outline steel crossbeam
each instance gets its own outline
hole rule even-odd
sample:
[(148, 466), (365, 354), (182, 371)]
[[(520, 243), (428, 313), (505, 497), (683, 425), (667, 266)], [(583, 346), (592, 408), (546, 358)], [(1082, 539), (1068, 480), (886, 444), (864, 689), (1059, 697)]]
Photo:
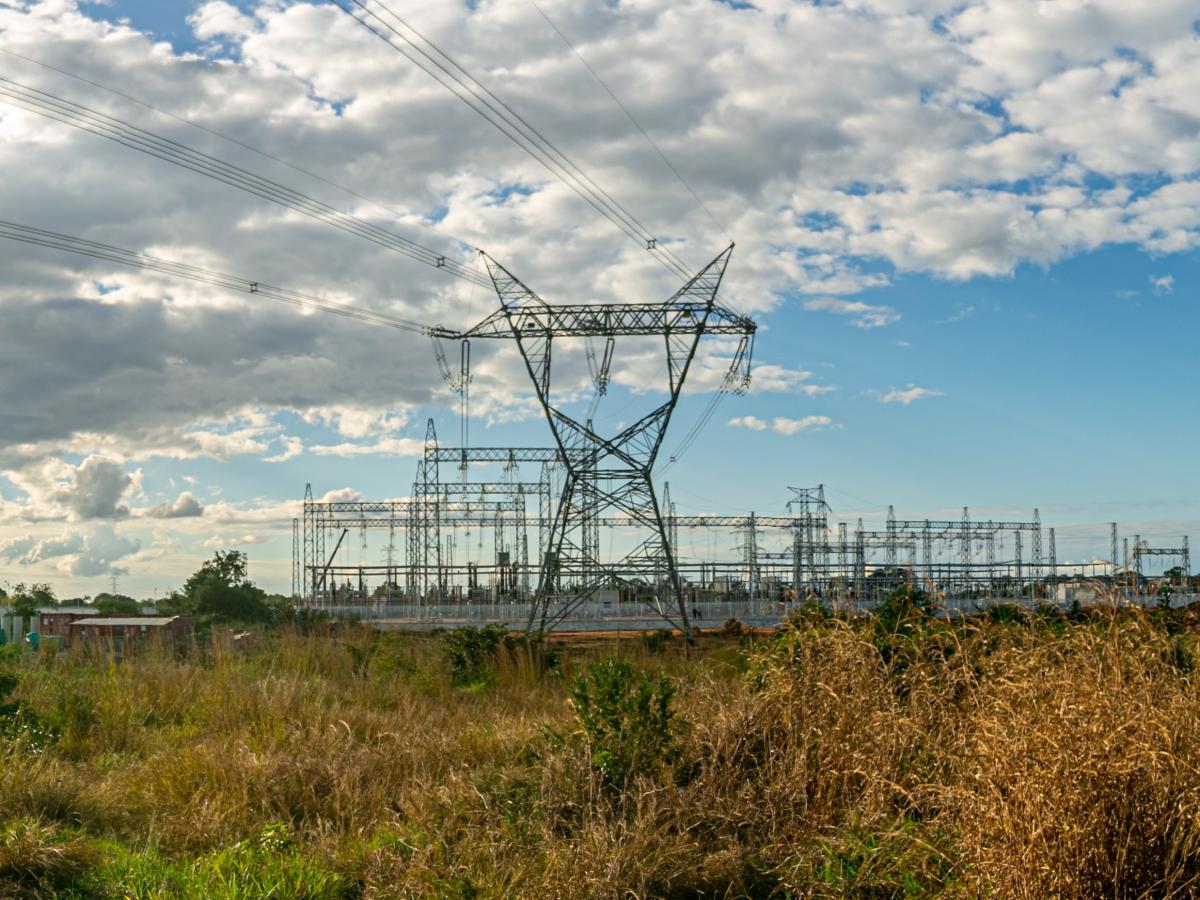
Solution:
[[(551, 628), (604, 586), (616, 582), (654, 588), (659, 612), (671, 620), (661, 595), (668, 591), (685, 634), (691, 633), (679, 573), (651, 473), (701, 338), (707, 334), (736, 336), (741, 339), (727, 383), (740, 373), (746, 385), (755, 323), (717, 304), (717, 294), (733, 249), (731, 244), (665, 302), (616, 304), (548, 304), (496, 260), (483, 256), (501, 308), (468, 330), (433, 329), (434, 337), (462, 341), (478, 338), (515, 340), (553, 435), (565, 477), (540, 566), (538, 589), (527, 626), (531, 632), (540, 613), (539, 629)], [(552, 350), (555, 339), (601, 337), (662, 337), (666, 349), (668, 399), (614, 436), (600, 435), (590, 421), (580, 422), (557, 406), (552, 393)], [(591, 532), (604, 511), (616, 511), (628, 526), (644, 532), (642, 541), (617, 560), (601, 562)]]

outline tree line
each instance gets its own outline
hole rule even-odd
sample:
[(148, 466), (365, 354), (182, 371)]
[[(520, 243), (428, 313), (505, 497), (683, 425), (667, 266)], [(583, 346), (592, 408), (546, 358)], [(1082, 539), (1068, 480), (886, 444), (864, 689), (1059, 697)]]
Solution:
[[(155, 613), (162, 615), (185, 615), (193, 619), (198, 629), (225, 624), (277, 624), (303, 621), (315, 617), (315, 611), (299, 609), (291, 599), (278, 594), (269, 594), (248, 578), (248, 557), (239, 550), (218, 550), (191, 575), (180, 588), (153, 602)], [(26, 623), (42, 609), (85, 603), (95, 609), (96, 615), (108, 617), (141, 614), (145, 604), (123, 594), (103, 592), (88, 601), (59, 601), (50, 585), (45, 583), (19, 584), (0, 587), (0, 606), (6, 606)]]

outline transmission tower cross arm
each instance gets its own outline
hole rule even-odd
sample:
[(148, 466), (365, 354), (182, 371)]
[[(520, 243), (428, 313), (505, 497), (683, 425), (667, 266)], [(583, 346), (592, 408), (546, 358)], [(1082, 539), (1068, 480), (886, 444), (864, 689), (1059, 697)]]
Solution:
[(740, 335), (754, 333), (756, 326), (753, 320), (735, 314), (718, 305), (708, 310), (685, 301), (672, 300), (665, 303), (561, 304), (543, 308), (520, 308), (497, 312), (461, 335), (468, 338), (512, 338), (514, 333), (541, 332), (557, 337), (661, 336), (665, 333), (690, 333), (701, 332), (717, 335)]
[(733, 248), (732, 244), (666, 301), (598, 304), (548, 304), (500, 264), (484, 253), (484, 258), (502, 307), (471, 328), (461, 331), (440, 327), (431, 330), (432, 335), (445, 339), (493, 338), (502, 339), (534, 334), (547, 337), (601, 337), (682, 335), (698, 333), (750, 337), (758, 328), (753, 319), (738, 314), (716, 302), (717, 290)]

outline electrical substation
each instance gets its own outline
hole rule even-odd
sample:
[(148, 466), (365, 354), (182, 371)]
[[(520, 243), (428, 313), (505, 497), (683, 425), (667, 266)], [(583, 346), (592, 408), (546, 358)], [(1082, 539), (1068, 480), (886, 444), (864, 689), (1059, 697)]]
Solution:
[[(554, 554), (557, 510), (569, 472), (555, 448), (441, 446), (431, 419), (410, 498), (391, 501), (321, 501), (306, 492), (301, 516), (293, 522), (293, 594), (303, 605), (398, 627), (493, 622), (542, 630), (548, 628), (656, 628), (682, 619), (710, 628), (734, 617), (745, 623), (774, 623), (802, 603), (815, 601), (842, 612), (868, 611), (904, 584), (935, 592), (946, 609), (967, 613), (996, 603), (1050, 604), (1093, 603), (1114, 587), (1131, 602), (1154, 603), (1165, 585), (1174, 589), (1174, 603), (1189, 599), (1190, 552), (1186, 535), (1174, 547), (1152, 546), (1140, 536), (1116, 540), (1117, 524), (1112, 523), (1114, 558), (1081, 564), (1057, 561), (1054, 527), (1044, 527), (1036, 509), (1027, 521), (974, 520), (967, 508), (955, 519), (900, 519), (890, 507), (878, 523), (837, 521), (826, 502), (824, 487), (788, 488), (779, 514), (678, 515), (664, 483), (661, 502), (665, 549), (655, 557), (646, 552), (640, 521), (632, 515), (575, 504), (572, 512), (579, 517), (579, 545), (563, 541), (577, 555), (566, 564)], [(488, 480), (459, 480), (463, 465), (493, 474)]]
[[(779, 515), (678, 515), (665, 480), (660, 495), (654, 482), (656, 462), (699, 343), (706, 334), (737, 339), (732, 361), (699, 426), (724, 392), (741, 393), (749, 387), (755, 323), (715, 302), (733, 247), (729, 247), (664, 303), (549, 305), (496, 261), (485, 258), (501, 308), (471, 329), (430, 329), (445, 382), (460, 397), (461, 435), (468, 434), (471, 341), (513, 340), (555, 442), (549, 447), (442, 446), (431, 418), (409, 498), (389, 501), (320, 501), (307, 486), (301, 516), (293, 520), (293, 597), (309, 607), (402, 627), (493, 621), (534, 630), (690, 626), (735, 618), (751, 623), (779, 621), (795, 605), (815, 601), (840, 611), (868, 610), (904, 585), (935, 593), (947, 609), (968, 611), (997, 603), (1055, 604), (1094, 600), (1101, 582), (1135, 600), (1174, 582), (1181, 596), (1189, 590), (1190, 555), (1186, 535), (1178, 547), (1152, 547), (1137, 535), (1118, 566), (1116, 522), (1111, 525), (1111, 560), (1060, 567), (1054, 527), (1044, 530), (1037, 508), (1027, 521), (975, 520), (965, 506), (955, 519), (903, 519), (890, 506), (881, 528), (835, 521), (823, 488), (790, 488)], [(665, 347), (665, 401), (611, 437), (599, 434), (592, 417), (610, 382), (619, 338), (661, 338)], [(552, 361), (571, 342), (582, 343), (595, 393), (582, 423), (555, 403)], [(442, 341), (460, 343), (460, 370), (451, 371)]]

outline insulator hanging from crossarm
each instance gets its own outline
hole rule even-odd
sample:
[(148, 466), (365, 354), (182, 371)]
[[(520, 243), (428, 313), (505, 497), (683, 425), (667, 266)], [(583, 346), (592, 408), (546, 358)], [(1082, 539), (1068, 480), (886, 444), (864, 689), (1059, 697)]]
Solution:
[(585, 337), (585, 348), (586, 360), (589, 372), (589, 376), (595, 385), (598, 380), (598, 368), (595, 350), (592, 341), (590, 337)]
[(471, 382), (472, 378), (470, 370), (470, 342), (464, 338), (460, 344), (460, 372), (458, 380), (458, 391), (461, 392), (466, 390)]
[(455, 378), (449, 367), (444, 347), (440, 338), (436, 335), (432, 335), (431, 340), (437, 365), (440, 373), (447, 386), (452, 390), (456, 390), (454, 384)]
[(752, 359), (754, 343), (754, 331), (741, 335), (738, 346), (724, 380), (723, 388), (737, 395), (743, 395), (749, 391), (751, 384)]
[(605, 347), (596, 373), (595, 382), (597, 392), (602, 396), (606, 394), (611, 374), (611, 366), (615, 345), (615, 338), (611, 335), (606, 338)]
[(469, 341), (465, 339), (460, 339), (460, 366), (457, 374), (450, 368), (447, 355), (441, 337), (435, 333), (430, 334), (438, 369), (447, 386), (452, 392), (462, 394), (467, 388), (471, 380), (470, 367), (470, 354)]

